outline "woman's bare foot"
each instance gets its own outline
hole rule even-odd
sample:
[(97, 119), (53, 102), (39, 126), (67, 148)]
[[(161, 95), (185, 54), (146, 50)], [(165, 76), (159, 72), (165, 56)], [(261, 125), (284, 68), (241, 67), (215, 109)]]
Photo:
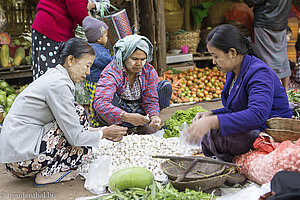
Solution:
[(59, 179), (64, 175), (65, 175), (62, 179), (57, 182), (61, 182), (68, 181), (75, 179), (78, 175), (78, 171), (76, 170), (71, 170), (71, 172), (66, 175), (67, 171), (65, 172), (61, 172), (54, 174), (50, 176), (42, 176), (41, 173), (38, 173), (35, 178), (35, 183), (38, 184), (44, 184), (53, 183), (57, 181)]

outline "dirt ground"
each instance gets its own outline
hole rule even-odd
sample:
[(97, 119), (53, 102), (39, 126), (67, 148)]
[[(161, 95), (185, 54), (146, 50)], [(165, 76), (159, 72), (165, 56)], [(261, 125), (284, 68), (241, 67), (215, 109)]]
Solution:
[[(11, 199), (47, 199), (55, 200), (53, 199), (64, 200), (68, 200), (75, 199), (79, 197), (94, 196), (94, 194), (88, 191), (84, 187), (84, 181), (81, 177), (77, 177), (77, 179), (67, 182), (55, 184), (50, 185), (42, 187), (33, 187), (33, 178), (25, 179), (18, 179), (11, 176), (10, 172), (7, 172), (4, 165), (0, 163), (0, 200)], [(175, 111), (180, 110), (185, 110), (196, 105), (200, 105), (204, 108), (208, 110), (214, 109), (222, 107), (221, 101), (211, 102), (199, 103), (192, 105), (173, 107), (165, 109), (161, 112), (161, 116), (163, 121), (167, 120)]]

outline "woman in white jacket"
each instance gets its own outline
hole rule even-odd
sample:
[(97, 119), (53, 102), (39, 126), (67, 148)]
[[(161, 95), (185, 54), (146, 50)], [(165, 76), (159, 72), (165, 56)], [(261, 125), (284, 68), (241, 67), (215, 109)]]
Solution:
[(75, 103), (74, 99), (75, 83), (82, 81), (90, 71), (90, 67), (95, 59), (95, 53), (92, 47), (84, 40), (77, 38), (73, 38), (61, 45), (60, 53), (58, 58), (59, 64), (54, 68), (49, 69), (45, 74), (32, 83), (17, 97), (4, 121), (2, 132), (0, 134), (0, 163), (6, 163), (6, 167), (15, 177), (22, 178), (35, 176), (35, 180), (34, 184), (38, 186), (70, 180), (76, 178), (79, 173), (75, 170), (77, 166), (91, 157), (91, 147), (97, 147), (100, 139), (104, 138), (115, 141), (119, 141), (126, 132), (127, 128), (114, 125), (108, 127), (96, 128), (90, 128), (83, 107)]

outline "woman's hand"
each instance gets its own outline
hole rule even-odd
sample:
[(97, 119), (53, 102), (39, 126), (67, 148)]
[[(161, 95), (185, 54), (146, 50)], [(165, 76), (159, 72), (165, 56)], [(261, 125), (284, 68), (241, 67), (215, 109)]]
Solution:
[(126, 122), (130, 123), (135, 126), (143, 126), (148, 123), (150, 122), (150, 120), (148, 116), (144, 116), (138, 113), (127, 113), (125, 112), (122, 116), (121, 120)]
[(117, 142), (121, 140), (122, 140), (124, 134), (125, 135), (127, 132), (127, 127), (124, 127), (116, 125), (112, 125), (110, 126), (101, 128), (101, 129), (103, 133), (102, 139), (103, 138), (104, 140), (104, 138), (110, 140), (115, 141), (113, 142)]
[(87, 6), (88, 11), (89, 11), (96, 8), (96, 6), (94, 2), (89, 2)]
[(184, 137), (185, 137), (187, 142), (191, 144), (198, 144), (205, 135), (211, 131), (211, 129), (219, 129), (219, 122), (217, 116), (218, 115), (209, 115), (211, 116), (203, 117), (199, 120), (194, 121), (184, 133)]
[(151, 119), (151, 121), (149, 125), (150, 127), (156, 130), (159, 130), (161, 127), (161, 120), (159, 116), (152, 116)]
[(194, 122), (202, 118), (212, 115), (214, 113), (211, 111), (207, 112), (198, 112), (194, 118), (193, 117), (193, 122)]

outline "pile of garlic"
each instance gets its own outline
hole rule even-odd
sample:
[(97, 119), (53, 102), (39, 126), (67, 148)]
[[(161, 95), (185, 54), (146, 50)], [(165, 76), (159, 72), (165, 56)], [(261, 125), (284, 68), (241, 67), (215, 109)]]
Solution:
[(80, 168), (81, 175), (87, 173), (90, 164), (96, 161), (98, 156), (109, 156), (111, 159), (111, 163), (108, 174), (109, 177), (115, 172), (121, 169), (129, 167), (144, 167), (151, 171), (157, 180), (164, 179), (165, 176), (160, 167), (160, 164), (165, 160), (163, 159), (152, 158), (153, 155), (176, 156), (188, 155), (192, 155), (197, 152), (199, 152), (199, 147), (194, 148), (182, 146), (180, 143), (179, 138), (162, 138), (151, 135), (129, 135), (123, 137), (122, 141), (118, 142), (112, 142), (107, 140), (103, 140), (99, 145), (99, 148), (93, 149), (93, 158), (90, 162), (83, 164)]

